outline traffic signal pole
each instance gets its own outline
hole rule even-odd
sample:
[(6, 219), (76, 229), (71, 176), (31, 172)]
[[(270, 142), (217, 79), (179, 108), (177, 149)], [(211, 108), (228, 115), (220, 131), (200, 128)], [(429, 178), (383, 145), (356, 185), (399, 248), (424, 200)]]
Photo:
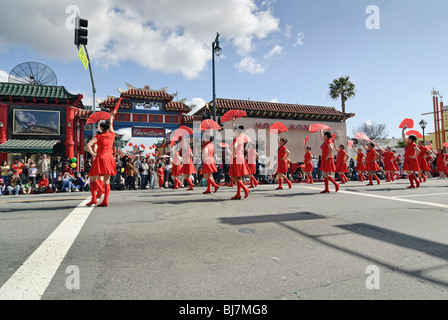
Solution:
[[(89, 64), (88, 64), (91, 81), (93, 97), (92, 109), (92, 113), (95, 113), (96, 111), (95, 102), (96, 88), (94, 82), (92, 70), (91, 65), (91, 60), (90, 60), (87, 48), (84, 44), (83, 46), (87, 57), (89, 61)], [(95, 137), (96, 130), (96, 126), (94, 122), (92, 125), (92, 137)]]

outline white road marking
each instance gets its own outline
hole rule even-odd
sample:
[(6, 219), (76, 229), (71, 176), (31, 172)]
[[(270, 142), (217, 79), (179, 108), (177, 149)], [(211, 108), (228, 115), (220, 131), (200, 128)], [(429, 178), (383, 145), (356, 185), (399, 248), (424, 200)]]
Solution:
[(86, 199), (68, 215), (45, 241), (39, 246), (0, 289), (0, 300), (40, 300), (68, 251), (73, 243), (94, 207), (86, 207), (87, 202), (91, 199)]
[(411, 195), (395, 196), (398, 198), (415, 197), (429, 196), (442, 195), (448, 195), (448, 193), (435, 193), (431, 194), (423, 194)]
[[(426, 202), (409, 199), (402, 198), (396, 197), (392, 197), (377, 195), (369, 193), (354, 192), (350, 191), (339, 190), (338, 193), (342, 193), (360, 196), (376, 198), (403, 202), (409, 203), (418, 204), (426, 206), (430, 206), (448, 209), (448, 205), (446, 204), (437, 203), (431, 202)], [(312, 187), (299, 187), (301, 188), (317, 190), (319, 190), (319, 189)]]

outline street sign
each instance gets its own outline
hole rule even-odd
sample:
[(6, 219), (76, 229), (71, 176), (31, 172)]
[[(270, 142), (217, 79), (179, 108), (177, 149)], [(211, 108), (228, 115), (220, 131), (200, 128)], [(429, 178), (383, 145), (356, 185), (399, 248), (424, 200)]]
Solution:
[(82, 46), (81, 45), (79, 52), (79, 57), (85, 68), (86, 69), (88, 68), (89, 62), (89, 61), (84, 50)]
[(159, 128), (141, 127), (132, 127), (132, 137), (142, 137), (161, 138), (165, 138), (165, 129), (163, 128)]

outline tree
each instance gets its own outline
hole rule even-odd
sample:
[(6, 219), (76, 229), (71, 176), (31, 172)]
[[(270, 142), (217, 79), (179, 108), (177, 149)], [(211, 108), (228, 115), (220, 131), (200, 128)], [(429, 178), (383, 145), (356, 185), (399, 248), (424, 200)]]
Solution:
[(361, 125), (360, 125), (353, 130), (353, 135), (357, 135), (355, 133), (362, 132), (367, 135), (370, 139), (377, 143), (382, 143), (388, 140), (387, 138), (389, 134), (389, 133), (386, 129), (386, 125), (384, 124), (378, 124), (371, 122), (366, 122)]
[(342, 112), (345, 113), (345, 103), (348, 99), (352, 98), (356, 95), (355, 90), (355, 85), (350, 81), (349, 80), (349, 76), (345, 76), (347, 77), (341, 77), (338, 79), (333, 80), (333, 82), (329, 84), (329, 90), (330, 90), (329, 94), (331, 99), (335, 100), (340, 98), (341, 100), (342, 108)]

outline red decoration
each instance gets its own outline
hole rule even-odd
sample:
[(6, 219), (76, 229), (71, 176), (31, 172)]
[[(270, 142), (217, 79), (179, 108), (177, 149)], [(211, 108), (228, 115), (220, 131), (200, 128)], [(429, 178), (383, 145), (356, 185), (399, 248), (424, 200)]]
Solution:
[(111, 115), (111, 114), (105, 111), (99, 111), (101, 112), (96, 112), (89, 116), (89, 117), (86, 122), (86, 124), (98, 123), (99, 121), (104, 120), (109, 120)]
[(270, 128), (270, 134), (281, 133), (288, 131), (287, 127), (282, 123), (281, 122), (277, 122), (273, 124), (272, 124)]
[(423, 138), (423, 135), (418, 131), (414, 130), (410, 130), (406, 132), (407, 137), (408, 136), (410, 135), (414, 135), (418, 138)]
[(208, 119), (201, 122), (200, 128), (202, 131), (215, 129), (216, 130), (221, 130), (221, 126), (217, 123), (214, 121), (210, 119)]
[(128, 143), (130, 144), (128, 145), (132, 147), (134, 145), (132, 143)]
[(239, 110), (238, 110), (233, 109), (228, 111), (222, 116), (221, 121), (222, 122), (226, 122), (231, 121), (238, 118), (247, 116), (246, 112)]
[(412, 129), (414, 126), (414, 121), (412, 119), (406, 118), (400, 123), (399, 128), (404, 128), (406, 125), (406, 128)]
[(316, 132), (321, 131), (330, 130), (332, 129), (328, 126), (324, 124), (313, 124), (309, 126), (309, 132), (313, 133)]

